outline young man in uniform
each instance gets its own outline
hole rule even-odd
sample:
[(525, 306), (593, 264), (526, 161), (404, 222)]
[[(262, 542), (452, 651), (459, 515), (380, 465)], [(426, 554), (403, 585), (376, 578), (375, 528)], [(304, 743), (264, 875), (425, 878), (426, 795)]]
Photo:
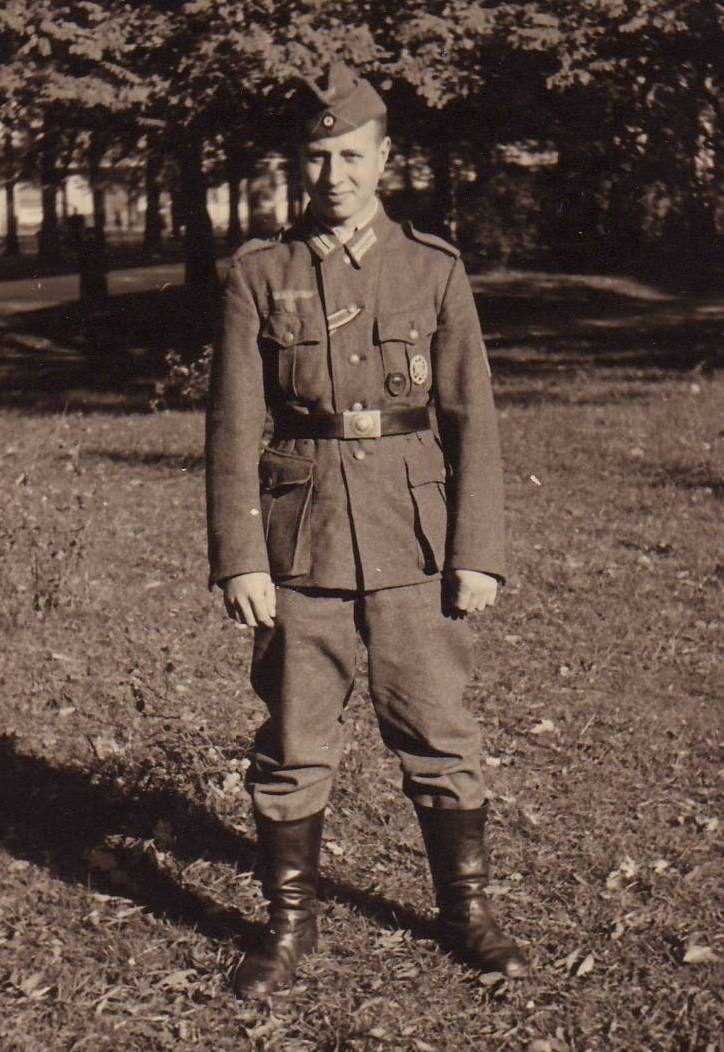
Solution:
[[(461, 705), (472, 668), (471, 638), (465, 616), (493, 604), (503, 572), (501, 467), (489, 372), (472, 293), (457, 250), (443, 240), (389, 220), (375, 193), (390, 150), (384, 102), (371, 85), (340, 64), (300, 91), (300, 164), (310, 206), (301, 221), (276, 242), (251, 241), (236, 254), (227, 279), (223, 328), (214, 359), (207, 427), (207, 472), (211, 580), (222, 586), (228, 615), (255, 630), (251, 683), (270, 713), (257, 735), (248, 781), (258, 833), (263, 889), (271, 907), (264, 936), (235, 969), (234, 987), (238, 997), (262, 996), (289, 982), (300, 959), (317, 947), (317, 887), (323, 815), (343, 746), (341, 716), (352, 691), (357, 633), (368, 647), (370, 690), (383, 740), (401, 761), (404, 791), (415, 807), (430, 862), (444, 946), (475, 967), (517, 978), (527, 971), (523, 953), (496, 925), (484, 895), (488, 869), (483, 843), (484, 806), (477, 721)], [(267, 413), (273, 419), (273, 437), (258, 459)]]

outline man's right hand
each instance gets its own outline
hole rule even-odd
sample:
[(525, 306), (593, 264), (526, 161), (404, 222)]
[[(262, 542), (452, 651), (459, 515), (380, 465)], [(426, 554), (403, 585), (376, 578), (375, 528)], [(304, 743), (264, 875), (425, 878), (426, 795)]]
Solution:
[(226, 609), (230, 618), (240, 624), (255, 627), (262, 625), (273, 627), (276, 610), (276, 598), (274, 585), (269, 574), (265, 572), (251, 572), (226, 579), (222, 584)]

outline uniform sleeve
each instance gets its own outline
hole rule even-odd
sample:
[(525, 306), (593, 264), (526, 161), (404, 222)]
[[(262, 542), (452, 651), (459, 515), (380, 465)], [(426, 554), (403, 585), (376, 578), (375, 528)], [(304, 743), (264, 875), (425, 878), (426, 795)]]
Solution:
[(441, 305), (433, 350), (436, 404), (441, 438), (450, 473), (448, 498), (449, 518), (446, 568), (477, 570), (505, 579), (503, 490), (500, 446), (488, 364), (473, 295), (462, 262), (457, 258), (452, 269)]
[(258, 342), (260, 319), (243, 266), (237, 263), (230, 270), (225, 289), (221, 325), (213, 355), (206, 425), (206, 488), (210, 584), (235, 575), (250, 572), (268, 571), (269, 567), (260, 511), (258, 461), (266, 414), (262, 360)]

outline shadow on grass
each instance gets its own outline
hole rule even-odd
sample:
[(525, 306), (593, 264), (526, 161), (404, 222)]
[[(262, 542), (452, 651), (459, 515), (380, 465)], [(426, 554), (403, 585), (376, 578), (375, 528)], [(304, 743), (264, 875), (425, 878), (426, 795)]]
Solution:
[[(640, 402), (644, 403), (650, 401), (652, 394), (647, 390), (622, 390), (620, 381), (612, 389), (593, 393), (588, 393), (585, 379), (574, 388), (568, 387), (564, 390), (556, 390), (550, 382), (511, 389), (506, 387), (495, 393), (496, 406), (500, 409), (511, 407), (528, 408), (546, 405), (558, 405), (564, 407), (609, 407), (613, 404)], [(587, 380), (594, 379), (587, 373)]]
[(89, 312), (76, 302), (7, 316), (0, 321), (0, 405), (41, 412), (77, 409), (128, 412), (148, 409), (156, 380), (166, 373), (165, 355), (172, 349), (188, 360), (197, 357), (213, 335), (213, 321), (216, 305), (213, 297), (190, 296), (184, 288), (170, 288), (110, 297), (103, 306)]
[(716, 476), (699, 467), (684, 468), (679, 466), (670, 465), (664, 468), (656, 466), (648, 470), (648, 481), (651, 486), (658, 488), (669, 486), (694, 492), (705, 492), (717, 499), (724, 499), (724, 478)]
[(173, 473), (180, 471), (199, 472), (204, 468), (204, 457), (187, 454), (173, 454), (162, 451), (150, 451), (143, 453), (132, 451), (87, 449), (82, 452), (82, 463), (91, 463), (101, 461), (108, 461), (133, 467), (157, 467), (164, 468)]
[[(151, 842), (159, 819), (169, 823), (174, 830), (174, 858), (185, 865), (202, 858), (232, 865), (245, 872), (253, 869), (256, 847), (252, 840), (232, 830), (205, 807), (187, 798), (172, 787), (124, 789), (114, 779), (79, 768), (56, 766), (41, 758), (18, 752), (11, 737), (0, 737), (0, 842), (9, 853), (44, 867), (60, 879), (130, 899), (158, 916), (186, 926), (192, 926), (213, 939), (234, 938), (242, 948), (257, 939), (261, 925), (247, 921), (238, 910), (221, 907), (210, 898), (185, 886), (158, 865)], [(322, 897), (350, 905), (379, 925), (408, 928), (416, 937), (429, 938), (432, 934), (431, 923), (408, 909), (381, 896), (336, 880), (324, 879)], [(112, 847), (105, 847), (108, 837), (133, 838), (132, 847), (114, 841)]]
[[(708, 372), (724, 367), (724, 301), (671, 296), (628, 279), (541, 273), (484, 275), (475, 279), (475, 295), (495, 370), (498, 377), (528, 377), (547, 384), (555, 378), (567, 380), (585, 370), (586, 377), (598, 370), (647, 371), (647, 378), (695, 369)], [(89, 313), (76, 303), (7, 316), (0, 323), (0, 404), (38, 412), (72, 409), (128, 412), (146, 409), (155, 381), (166, 372), (165, 354), (173, 349), (186, 359), (195, 358), (212, 337), (216, 307), (211, 296), (202, 303), (181, 286), (110, 297), (103, 308)]]

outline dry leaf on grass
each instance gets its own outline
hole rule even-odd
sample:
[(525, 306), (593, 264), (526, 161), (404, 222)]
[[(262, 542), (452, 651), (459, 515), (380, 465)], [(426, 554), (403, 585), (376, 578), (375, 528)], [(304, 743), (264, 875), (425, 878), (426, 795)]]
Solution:
[(555, 731), (555, 724), (550, 719), (545, 718), (533, 726), (530, 730), (530, 734), (538, 735)]
[(714, 963), (719, 959), (716, 953), (709, 946), (697, 945), (695, 944), (690, 946), (684, 955), (682, 963), (689, 964)]
[(637, 863), (627, 855), (618, 866), (613, 870), (609, 874), (606, 881), (606, 888), (610, 891), (619, 891), (636, 877), (639, 868)]
[(11, 979), (16, 989), (26, 997), (31, 1000), (41, 1000), (45, 995), (51, 991), (52, 985), (42, 987), (41, 984), (44, 977), (42, 972), (35, 972), (23, 979)]
[(543, 1038), (534, 1039), (528, 1046), (528, 1052), (568, 1052), (568, 1045), (563, 1041), (555, 1037)]
[(590, 953), (583, 955), (583, 950), (579, 948), (570, 953), (565, 957), (555, 962), (554, 967), (564, 968), (571, 977), (581, 978), (591, 973), (594, 967), (595, 961), (594, 955)]
[(198, 972), (194, 969), (182, 969), (172, 972), (164, 977), (158, 985), (162, 988), (174, 990), (184, 990), (189, 988), (198, 978)]

